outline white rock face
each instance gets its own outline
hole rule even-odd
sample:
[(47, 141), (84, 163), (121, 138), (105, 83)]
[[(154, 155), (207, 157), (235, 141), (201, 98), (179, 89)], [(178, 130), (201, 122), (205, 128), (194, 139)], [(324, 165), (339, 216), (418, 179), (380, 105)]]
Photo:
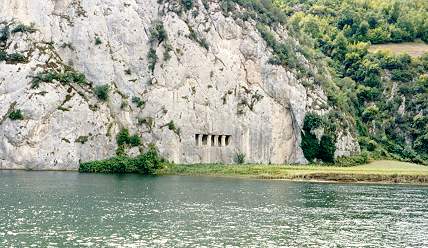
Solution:
[[(247, 163), (306, 163), (300, 145), (300, 131), (306, 111), (325, 113), (328, 109), (314, 108), (316, 102), (325, 103), (327, 98), (321, 89), (307, 90), (293, 72), (283, 67), (269, 64), (270, 50), (256, 30), (254, 22), (237, 21), (224, 15), (216, 1), (212, 1), (207, 9), (198, 1), (193, 10), (177, 15), (178, 1), (166, 1), (160, 5), (157, 0), (0, 0), (0, 30), (10, 24), (13, 29), (18, 23), (35, 24), (36, 33), (12, 33), (7, 41), (0, 45), (9, 53), (19, 52), (28, 56), (28, 62), (12, 64), (0, 61), (0, 169), (18, 168), (60, 170), (76, 170), (80, 162), (114, 156), (116, 148), (116, 135), (123, 127), (142, 137), (144, 147), (153, 142), (168, 160), (178, 163), (232, 163), (236, 152), (245, 153)], [(64, 68), (70, 66), (84, 74), (92, 86), (108, 84), (111, 90), (108, 102), (102, 102), (94, 95), (91, 86), (65, 85), (58, 82), (43, 83), (37, 88), (32, 88), (31, 83), (34, 76), (51, 68)], [(351, 154), (360, 150), (355, 140), (348, 134), (339, 138), (337, 155)], [(150, 31), (156, 20), (164, 24), (169, 40), (154, 45), (149, 42)], [(155, 50), (158, 58), (153, 71), (149, 70), (148, 54), (151, 47)], [(11, 120), (7, 114), (16, 109), (23, 110), (24, 120)], [(136, 95), (146, 102), (144, 107), (138, 107), (131, 101)], [(165, 58), (166, 42), (171, 46), (170, 59)], [(173, 121), (175, 128), (171, 130), (167, 124)], [(191, 38), (195, 33), (199, 42)], [(96, 36), (102, 44), (95, 44)], [(209, 50), (202, 46), (205, 40)], [(130, 153), (137, 154), (135, 147)], [(145, 117), (146, 123), (140, 123)]]

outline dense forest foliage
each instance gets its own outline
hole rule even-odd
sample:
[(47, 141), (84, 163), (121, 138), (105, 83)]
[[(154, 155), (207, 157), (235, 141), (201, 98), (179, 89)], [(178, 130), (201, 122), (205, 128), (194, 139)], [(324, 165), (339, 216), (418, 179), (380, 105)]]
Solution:
[[(259, 31), (273, 51), (272, 63), (281, 64), (295, 70), (300, 76), (311, 78), (310, 82), (321, 85), (327, 94), (330, 105), (335, 107), (326, 118), (332, 135), (335, 131), (334, 122), (350, 121), (356, 128), (360, 145), (364, 153), (373, 158), (391, 158), (428, 164), (428, 53), (418, 58), (403, 54), (394, 54), (383, 52), (372, 53), (368, 51), (371, 44), (410, 42), (418, 40), (428, 42), (428, 1), (424, 0), (275, 0), (223, 0), (223, 8), (226, 13), (232, 12), (234, 4), (242, 5), (247, 11), (246, 16), (236, 16), (243, 19), (251, 18), (257, 21)], [(311, 159), (318, 158), (322, 151), (330, 148), (323, 148), (321, 140), (315, 147), (312, 141), (316, 140), (309, 130), (303, 130), (303, 146), (305, 153)], [(291, 35), (300, 41), (298, 46), (287, 40), (276, 40), (274, 35), (270, 32), (275, 30), (278, 23), (287, 26)], [(300, 53), (311, 63), (318, 66), (318, 70), (308, 71), (299, 64), (296, 53)], [(324, 143), (331, 144), (330, 140), (335, 136), (324, 136)], [(333, 78), (326, 78), (323, 69), (329, 71)], [(321, 160), (330, 161), (330, 157)], [(312, 115), (308, 120), (314, 120)]]
[(336, 76), (336, 85), (340, 87), (340, 94), (330, 96), (329, 101), (342, 109), (347, 108), (354, 114), (361, 147), (376, 157), (391, 157), (406, 159), (426, 164), (428, 148), (428, 53), (419, 58), (411, 58), (408, 54), (368, 53), (368, 47), (374, 43), (402, 42), (420, 39), (428, 42), (428, 1), (422, 0), (406, 1), (402, 0), (392, 1), (366, 0), (334, 0), (288, 1), (284, 0), (282, 3), (290, 17), (288, 22), (292, 29), (304, 32), (314, 40), (314, 48), (318, 50), (331, 59), (330, 64)]
[(421, 39), (428, 42), (428, 1), (422, 0), (313, 0), (274, 0), (287, 14), (293, 16), (290, 20), (294, 25), (298, 25), (304, 32), (309, 33), (314, 39), (321, 39), (327, 42), (333, 41), (338, 32), (342, 32), (349, 41), (356, 42), (370, 42), (374, 44), (392, 42), (397, 42), (412, 41), (416, 39)]

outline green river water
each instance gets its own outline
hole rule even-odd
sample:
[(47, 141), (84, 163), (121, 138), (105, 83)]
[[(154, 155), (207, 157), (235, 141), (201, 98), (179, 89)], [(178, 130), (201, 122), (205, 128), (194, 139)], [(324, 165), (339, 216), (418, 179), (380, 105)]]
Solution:
[(428, 187), (418, 186), (346, 184), (302, 183), (298, 182), (251, 180), (224, 178), (168, 176), (164, 177), (145, 177), (137, 175), (108, 175), (82, 174), (71, 172), (46, 172), (0, 171), (0, 247), (216, 247), (428, 247)]

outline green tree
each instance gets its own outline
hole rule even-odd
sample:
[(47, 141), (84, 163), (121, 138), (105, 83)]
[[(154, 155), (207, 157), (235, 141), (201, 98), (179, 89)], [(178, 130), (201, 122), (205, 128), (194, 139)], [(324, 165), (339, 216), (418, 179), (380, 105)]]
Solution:
[(305, 132), (310, 132), (322, 126), (323, 122), (321, 118), (318, 114), (314, 113), (307, 113), (305, 116), (304, 120), (304, 124), (303, 129)]
[(361, 21), (358, 31), (358, 35), (364, 39), (365, 39), (369, 29), (369, 25), (367, 21), (363, 21), (362, 23)]
[(333, 46), (332, 57), (340, 61), (343, 61), (348, 51), (348, 41), (341, 31), (339, 32), (333, 42)]
[(313, 162), (316, 157), (317, 159), (317, 157), (319, 153), (319, 142), (316, 136), (310, 132), (302, 132), (301, 136), (302, 136), (301, 148), (302, 148), (305, 157), (309, 162)]
[(321, 138), (319, 148), (318, 158), (325, 162), (330, 163), (334, 163), (334, 156), (336, 149), (334, 138), (330, 135), (323, 135)]

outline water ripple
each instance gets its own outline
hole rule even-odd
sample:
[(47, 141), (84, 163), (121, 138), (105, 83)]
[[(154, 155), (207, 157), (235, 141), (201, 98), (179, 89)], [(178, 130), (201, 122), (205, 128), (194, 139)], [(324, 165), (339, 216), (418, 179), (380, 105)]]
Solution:
[(91, 175), (72, 173), (46, 172), (0, 172), (0, 247), (206, 247), (428, 247), (428, 188), (415, 186), (323, 184), (194, 177), (168, 177), (150, 178), (137, 176)]

